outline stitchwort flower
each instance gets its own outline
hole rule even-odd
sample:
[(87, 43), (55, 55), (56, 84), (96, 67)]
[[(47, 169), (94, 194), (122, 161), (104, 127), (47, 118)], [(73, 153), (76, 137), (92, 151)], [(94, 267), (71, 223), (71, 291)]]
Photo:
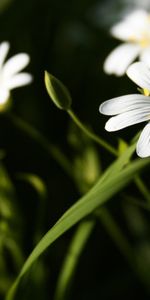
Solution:
[(21, 70), (25, 68), (28, 64), (30, 59), (28, 54), (24, 53), (21, 53), (14, 56), (10, 58), (5, 62), (6, 57), (8, 53), (10, 46), (11, 45), (7, 42), (2, 42), (0, 45), (0, 105), (4, 105), (8, 100), (10, 96), (10, 91), (15, 88), (28, 84), (32, 81), (32, 77), (30, 74), (23, 72), (20, 73)]
[(144, 62), (150, 66), (150, 14), (143, 10), (136, 10), (125, 17), (122, 21), (115, 25), (111, 28), (110, 33), (116, 38), (120, 40), (125, 42), (113, 50), (106, 59), (104, 63), (104, 71), (109, 74), (114, 74), (118, 76), (125, 74), (128, 66), (139, 56), (140, 61)]
[(110, 132), (119, 130), (135, 124), (140, 123), (145, 121), (149, 121), (147, 125), (144, 128), (141, 134), (137, 143), (136, 150), (138, 156), (142, 157), (146, 157), (150, 156), (150, 70), (145, 63), (140, 62), (136, 62), (131, 65), (127, 70), (127, 74), (129, 78), (137, 84), (141, 89), (142, 94), (131, 94), (111, 99), (101, 104), (99, 109), (100, 113), (113, 117), (108, 120), (105, 126), (105, 129)]

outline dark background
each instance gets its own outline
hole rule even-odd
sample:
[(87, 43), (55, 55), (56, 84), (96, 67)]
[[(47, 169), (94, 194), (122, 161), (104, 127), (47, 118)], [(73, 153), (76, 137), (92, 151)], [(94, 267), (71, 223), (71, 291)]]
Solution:
[[(57, 109), (48, 97), (44, 84), (44, 70), (48, 71), (61, 80), (69, 89), (73, 99), (73, 108), (83, 121), (94, 129), (96, 133), (106, 139), (116, 147), (118, 147), (118, 136), (128, 142), (137, 132), (139, 126), (112, 134), (105, 132), (104, 127), (106, 118), (100, 115), (98, 110), (100, 103), (110, 98), (129, 93), (136, 92), (136, 86), (125, 77), (118, 78), (104, 74), (103, 69), (103, 61), (111, 50), (120, 43), (109, 36), (108, 30), (112, 23), (118, 20), (124, 9), (130, 8), (134, 3), (119, 1), (72, 0), (29, 0), (25, 1), (21, 0), (7, 1), (7, 6), (3, 0), (0, 17), (0, 41), (8, 40), (11, 45), (10, 56), (20, 52), (27, 52), (31, 58), (31, 62), (27, 69), (34, 77), (33, 84), (13, 91), (13, 104), (11, 109), (12, 113), (18, 116), (36, 128), (48, 139), (51, 144), (55, 144), (69, 159), (72, 164), (76, 153), (69, 141), (68, 136), (72, 123), (66, 113)], [(15, 202), (18, 212), (12, 220), (14, 233), (18, 234), (18, 239), (25, 259), (35, 246), (34, 235), (39, 222), (40, 237), (48, 230), (67, 208), (79, 198), (80, 194), (79, 190), (73, 181), (39, 143), (34, 140), (11, 122), (7, 113), (1, 113), (0, 118), (0, 147), (5, 153), (3, 164), (15, 188), (16, 197)], [(101, 224), (97, 222), (95, 229), (81, 257), (75, 276), (70, 295), (70, 299), (86, 300), (91, 299), (114, 299), (114, 297), (123, 299), (140, 296), (144, 299), (149, 299), (148, 293), (134, 273)], [(64, 256), (75, 228), (59, 239), (42, 257), (39, 263), (28, 276), (20, 288), (18, 299), (53, 299), (56, 281)], [(18, 179), (18, 173), (35, 174), (44, 181), (47, 191), (46, 201), (42, 214), (41, 221), (36, 221), (37, 216), (40, 212), (38, 195), (31, 185)], [(123, 194), (117, 196), (109, 203), (108, 207), (118, 221), (120, 226), (130, 241), (134, 244), (134, 239), (125, 219), (122, 202)], [(101, 168), (104, 169), (113, 159), (109, 153), (95, 146), (97, 151)], [(5, 253), (8, 275), (13, 280), (18, 274), (13, 265), (12, 259), (9, 253)], [(128, 192), (132, 192), (136, 195), (135, 187), (129, 187)], [(3, 298), (5, 292), (1, 292)], [(3, 278), (2, 271), (0, 277)]]

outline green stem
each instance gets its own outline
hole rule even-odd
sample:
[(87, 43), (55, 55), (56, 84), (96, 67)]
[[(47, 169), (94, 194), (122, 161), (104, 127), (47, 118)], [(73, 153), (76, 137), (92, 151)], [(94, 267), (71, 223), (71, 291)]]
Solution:
[(118, 226), (118, 225), (111, 215), (108, 210), (107, 211), (104, 207), (97, 210), (96, 209), (96, 214), (100, 221), (103, 225), (114, 242), (124, 256), (127, 261), (139, 280), (143, 285), (148, 292), (149, 294), (149, 285), (145, 279), (145, 271), (143, 271), (143, 263), (141, 266), (141, 262), (138, 258), (136, 254), (131, 247), (128, 241), (124, 236), (121, 230)]
[(135, 182), (139, 189), (139, 190), (146, 200), (149, 205), (150, 203), (150, 193), (146, 186), (145, 185), (142, 180), (139, 176), (136, 176), (135, 178)]
[(135, 205), (143, 209), (148, 211), (149, 213), (150, 211), (150, 205), (148, 203), (142, 202), (139, 200), (136, 199), (138, 198), (132, 198), (134, 197), (127, 195), (129, 196), (126, 196), (122, 197), (126, 200), (124, 201), (128, 201), (131, 205), (133, 203)]
[[(7, 115), (10, 121), (17, 127), (27, 134), (42, 146), (42, 148), (46, 150), (65, 171), (71, 178), (72, 176), (72, 169), (68, 160), (62, 152), (54, 145), (50, 144), (48, 140), (35, 128), (31, 125), (17, 116), (15, 115), (10, 114), (8, 115)], [(73, 120), (80, 129), (88, 136), (97, 143), (102, 146), (106, 149), (112, 154), (118, 157), (118, 153), (113, 147), (93, 133), (83, 124), (82, 123), (72, 110), (68, 110), (68, 113)], [(148, 203), (150, 203), (150, 194), (148, 190), (145, 186), (140, 177), (136, 177), (135, 182), (138, 188)]]
[[(59, 288), (57, 289), (56, 300), (61, 299), (65, 293), (67, 287), (76, 267), (80, 253), (83, 251), (83, 248), (90, 234), (92, 229), (92, 224), (91, 227), (83, 228), (79, 228), (73, 240), (73, 245), (72, 243), (70, 250), (75, 248), (77, 252), (74, 252), (71, 261), (68, 255), (64, 263), (58, 284)], [(34, 128), (24, 121), (19, 118), (15, 116), (9, 115), (9, 119), (11, 120), (13, 124), (21, 129), (41, 145), (46, 151), (52, 155), (65, 170), (68, 174), (72, 176), (72, 169), (70, 168), (70, 164), (64, 155), (56, 148), (50, 144), (45, 137)], [(123, 235), (118, 226), (114, 221), (112, 217), (106, 209), (105, 209), (100, 217), (105, 227), (113, 239), (120, 250), (130, 263), (132, 265), (134, 261), (131, 247), (130, 246)], [(93, 133), (84, 125), (80, 121), (70, 109), (68, 112), (71, 117), (81, 130), (88, 136), (100, 145), (102, 146), (114, 155), (118, 157), (118, 152), (111, 146), (104, 141), (99, 138), (98, 136)], [(58, 296), (62, 293), (62, 287), (64, 290), (62, 296)], [(97, 211), (96, 214), (100, 214)]]
[[(55, 146), (49, 143), (49, 141), (35, 128), (31, 125), (24, 121), (22, 119), (15, 115), (9, 114), (8, 116), (10, 121), (17, 127), (19, 128), (27, 134), (42, 146), (57, 162), (65, 171), (71, 178), (73, 176), (72, 171), (72, 169), (68, 160), (62, 152)], [(93, 140), (102, 146), (115, 156), (118, 156), (118, 152), (111, 146), (104, 141), (100, 139), (97, 135), (93, 133), (83, 124), (82, 123), (72, 110), (68, 110), (68, 113), (73, 120), (80, 129), (88, 136)], [(149, 202), (150, 204), (150, 193), (146, 186), (144, 184), (142, 180), (139, 176), (136, 176), (135, 181), (136, 184), (139, 190), (146, 200), (148, 204)]]
[[(15, 115), (15, 116), (11, 114), (7, 115), (10, 121), (17, 127), (27, 134), (37, 142), (41, 145), (42, 148), (46, 150), (65, 171), (71, 178), (72, 176), (72, 169), (68, 160), (62, 152), (55, 146), (49, 143), (49, 142), (38, 130), (28, 123), (17, 116)], [(119, 156), (116, 150), (111, 146), (104, 141), (100, 139), (97, 135), (93, 133), (84, 125), (82, 123), (76, 115), (70, 110), (68, 112), (71, 117), (73, 120), (83, 132), (96, 142), (102, 146), (115, 156)], [(135, 182), (138, 188), (149, 204), (150, 202), (150, 194), (148, 190), (145, 186), (140, 177), (136, 177)]]
[(90, 138), (104, 148), (111, 153), (116, 156), (118, 155), (118, 153), (114, 147), (113, 147), (108, 143), (104, 140), (99, 137), (94, 133), (87, 128), (85, 124), (82, 123), (78, 117), (73, 111), (73, 109), (72, 111), (71, 109), (67, 111), (69, 115), (71, 118), (80, 129)]
[[(134, 258), (134, 254), (132, 248), (131, 248), (129, 243), (120, 229), (118, 225), (113, 218), (107, 209), (103, 208), (104, 209), (97, 210), (96, 212), (108, 233), (111, 237), (114, 242), (128, 262), (129, 264), (136, 273), (141, 281), (145, 284), (145, 282), (141, 273), (136, 264), (136, 260)], [(105, 141), (99, 137), (91, 131), (85, 126), (71, 109), (67, 111), (69, 112), (68, 113), (71, 118), (80, 129), (90, 138), (108, 151), (112, 154), (116, 156), (118, 156), (119, 155), (115, 148), (114, 148)], [(66, 299), (64, 297), (67, 286), (67, 283), (69, 283), (71, 279), (69, 279), (69, 272), (68, 274), (67, 271), (68, 265), (70, 260), (69, 259), (67, 255), (58, 283), (58, 290), (56, 290), (56, 295), (59, 296), (54, 299), (57, 300), (62, 300)], [(135, 176), (135, 182), (139, 190), (142, 194), (148, 203), (150, 203), (150, 194), (148, 190), (139, 176)], [(72, 269), (69, 270), (73, 273), (77, 263), (77, 259), (76, 262), (72, 263)], [(65, 286), (63, 286), (63, 278), (66, 278), (66, 282)], [(63, 292), (61, 288), (62, 287), (64, 288)], [(71, 273), (70, 274), (70, 278), (72, 278)], [(81, 251), (80, 247), (78, 251)], [(66, 273), (68, 276), (65, 277)], [(79, 257), (79, 252), (78, 255)], [(78, 258), (77, 256), (76, 259)]]
[(116, 245), (120, 250), (120, 251), (127, 260), (132, 267), (133, 267), (133, 265), (134, 257), (132, 248), (131, 248), (129, 243), (125, 237), (124, 236), (121, 230), (116, 222), (108, 210), (103, 207), (104, 208), (97, 209), (95, 213), (96, 215), (99, 219), (114, 242)]
[[(117, 156), (119, 155), (115, 148), (113, 147), (98, 136), (91, 131), (83, 124), (75, 113), (71, 109), (67, 111), (69, 115), (71, 118), (80, 129), (90, 138), (101, 146), (105, 148), (108, 151), (115, 156)], [(135, 181), (136, 184), (139, 190), (144, 197), (149, 204), (150, 202), (150, 193), (144, 184), (142, 180), (139, 176), (136, 176)]]
[(84, 248), (95, 225), (95, 221), (93, 220), (88, 219), (86, 220), (81, 222), (78, 227), (73, 237), (68, 250), (62, 266), (61, 271), (59, 275), (58, 280), (56, 287), (56, 291), (54, 296), (54, 300), (66, 300), (70, 290), (74, 274), (77, 267), (78, 262)]
[[(67, 159), (61, 151), (56, 147), (50, 144), (44, 136), (36, 129), (18, 117), (17, 116), (9, 115), (9, 119), (15, 126), (19, 128), (29, 136), (39, 143), (61, 166), (65, 170), (68, 175), (72, 177), (72, 170), (70, 164)], [(105, 213), (101, 214), (101, 219), (107, 230), (110, 234), (120, 250), (130, 263), (132, 263), (131, 254), (131, 250), (125, 238), (121, 232), (117, 224), (113, 221), (112, 217), (106, 209)], [(78, 127), (88, 136), (93, 140), (106, 149), (111, 153), (116, 156), (118, 156), (118, 152), (115, 149), (89, 130), (85, 125), (83, 125), (76, 115), (70, 110), (68, 112), (71, 117)], [(150, 197), (149, 192), (140, 178), (136, 176), (135, 182), (141, 192), (147, 201), (150, 202)], [(72, 272), (70, 268), (70, 270), (73, 274), (73, 271), (76, 266), (75, 260), (73, 265), (72, 263)], [(81, 248), (79, 246), (79, 253), (83, 248), (85, 243), (83, 243)], [(62, 269), (62, 272), (65, 272), (65, 270)], [(90, 235), (90, 230), (89, 233)]]

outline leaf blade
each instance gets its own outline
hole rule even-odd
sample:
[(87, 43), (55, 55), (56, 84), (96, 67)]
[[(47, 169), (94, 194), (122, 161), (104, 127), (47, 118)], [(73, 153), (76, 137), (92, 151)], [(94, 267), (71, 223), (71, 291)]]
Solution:
[(100, 181), (84, 196), (80, 199), (69, 209), (63, 215), (57, 222), (44, 236), (38, 244), (34, 249), (26, 261), (18, 277), (7, 296), (5, 300), (12, 300), (18, 285), (21, 279), (32, 265), (37, 259), (52, 243), (73, 226), (85, 217), (94, 211), (95, 209), (103, 204), (124, 187), (134, 178), (135, 173), (139, 172), (143, 168), (149, 163), (150, 163), (150, 159), (137, 159), (128, 166), (121, 171), (122, 172), (118, 171), (113, 177), (109, 178), (110, 176), (107, 177), (108, 180)]

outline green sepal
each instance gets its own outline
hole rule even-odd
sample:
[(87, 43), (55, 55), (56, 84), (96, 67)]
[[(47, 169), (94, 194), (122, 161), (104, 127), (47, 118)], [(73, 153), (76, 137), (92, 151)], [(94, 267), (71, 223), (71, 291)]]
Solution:
[(60, 109), (66, 110), (70, 109), (72, 101), (70, 94), (68, 90), (62, 82), (52, 75), (45, 71), (45, 83), (47, 91), (50, 97), (56, 106)]

